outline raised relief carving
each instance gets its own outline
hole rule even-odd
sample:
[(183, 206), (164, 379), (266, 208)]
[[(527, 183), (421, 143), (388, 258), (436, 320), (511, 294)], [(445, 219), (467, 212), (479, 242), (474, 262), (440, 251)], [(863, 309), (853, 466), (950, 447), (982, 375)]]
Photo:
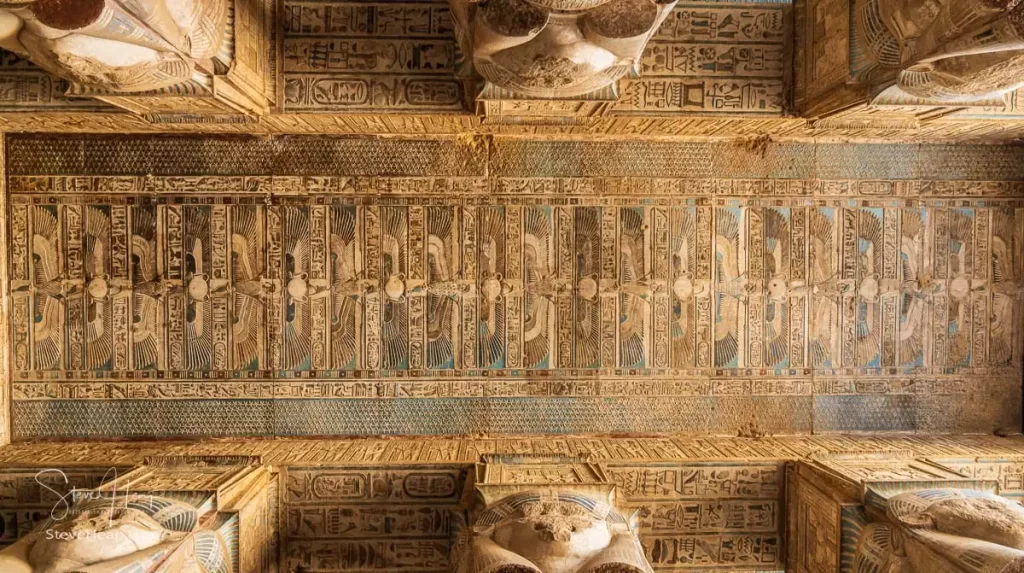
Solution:
[(888, 80), (895, 72), (895, 86), (882, 93), (878, 99), (888, 103), (916, 99), (920, 101), (955, 103), (987, 100), (1001, 104), (1001, 96), (1024, 85), (1024, 6), (1003, 0), (903, 0), (890, 2), (878, 0), (856, 0), (854, 10), (857, 38), (863, 49), (852, 61), (856, 78), (871, 81), (876, 79)]
[(463, 532), (454, 550), (451, 571), (461, 573), (506, 573), (517, 572), (546, 573), (653, 573), (633, 528), (623, 516), (607, 505), (586, 497), (569, 493), (557, 494), (520, 493), (509, 497), (488, 508), (477, 520), (475, 526)]
[(211, 552), (197, 556), (194, 543), (186, 547), (183, 541), (197, 529), (196, 509), (183, 502), (161, 497), (130, 495), (118, 500), (94, 499), (74, 505), (62, 519), (51, 518), (30, 534), (0, 554), (0, 564), (5, 572), (62, 573), (81, 570), (110, 571), (134, 563), (139, 571), (155, 571), (158, 565), (171, 554), (181, 550), (189, 554), (182, 558), (200, 562), (211, 572), (219, 569), (209, 567), (227, 559), (220, 542), (210, 546)]
[(888, 499), (884, 522), (869, 523), (860, 533), (853, 562), (853, 571), (884, 571), (898, 573), (933, 571), (974, 571), (1015, 572), (1024, 569), (1024, 509), (1017, 503), (987, 492), (951, 489), (928, 489), (898, 494)]
[(276, 476), (254, 458), (223, 456), (219, 457), (162, 457), (147, 459), (145, 464), (96, 488), (72, 492), (58, 502), (43, 521), (33, 531), (0, 553), (0, 571), (15, 573), (48, 573), (136, 571), (141, 573), (166, 572), (253, 573), (276, 570), (276, 518), (270, 517), (276, 503)]
[(100, 0), (81, 0), (71, 3), (58, 0), (36, 0), (28, 2), (5, 3), (1, 9), (6, 24), (3, 45), (20, 53), (51, 73), (88, 88), (121, 92), (137, 92), (165, 89), (188, 81), (197, 66), (211, 66), (220, 49), (228, 19), (229, 0), (206, 0), (179, 2), (165, 0), (143, 3)]
[(637, 525), (633, 519), (628, 519), (614, 507), (615, 487), (602, 468), (579, 458), (556, 456), (484, 456), (483, 463), (477, 465), (476, 480), (466, 486), (471, 489), (463, 498), (476, 501), (469, 513), (470, 526), (466, 528), (462, 514), (455, 519), (462, 524), (453, 543), (449, 570), (455, 573), (653, 573), (637, 534)]
[(638, 73), (640, 60), (644, 47), (675, 5), (675, 1), (635, 0), (491, 0), (479, 3), (462, 0), (452, 0), (450, 4), (462, 49), (475, 71), (493, 86), (507, 90), (522, 99), (590, 99), (599, 91), (608, 88), (615, 92), (613, 84), (630, 73)]
[(250, 9), (233, 6), (233, 0), (206, 0), (137, 2), (121, 0), (6, 0), (0, 3), (0, 46), (30, 60), (51, 74), (71, 82), (70, 95), (91, 96), (139, 113), (195, 112), (204, 113), (263, 113), (268, 107), (263, 79), (250, 75), (249, 61), (251, 54), (244, 52), (249, 39), (243, 35), (255, 31), (263, 25), (250, 28)]

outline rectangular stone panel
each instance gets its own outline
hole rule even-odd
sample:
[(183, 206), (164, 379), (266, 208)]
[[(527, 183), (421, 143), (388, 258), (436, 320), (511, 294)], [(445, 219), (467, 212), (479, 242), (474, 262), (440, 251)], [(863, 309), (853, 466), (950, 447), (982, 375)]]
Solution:
[[(848, 144), (779, 144), (761, 151), (733, 144), (704, 142), (439, 139), (278, 138), (274, 139), (102, 138), (10, 137), (6, 203), (13, 416), (15, 438), (228, 435), (295, 435), (632, 432), (761, 433), (991, 431), (1016, 425), (1020, 417), (1020, 282), (1024, 227), (1019, 148), (985, 146), (889, 146), (887, 153), (918, 166), (898, 172), (882, 165), (883, 150)], [(971, 156), (973, 169), (921, 176), (924, 163)]]

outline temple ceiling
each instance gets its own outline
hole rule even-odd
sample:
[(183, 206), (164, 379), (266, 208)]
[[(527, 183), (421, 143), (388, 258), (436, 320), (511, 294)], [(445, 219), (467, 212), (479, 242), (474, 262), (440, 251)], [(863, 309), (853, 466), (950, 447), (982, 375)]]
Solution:
[[(679, 2), (650, 35), (632, 73), (615, 81), (612, 90), (577, 99), (545, 100), (512, 96), (481, 84), (467, 67), (466, 45), (461, 45), (455, 20), (446, 2), (289, 2), (256, 4), (236, 12), (237, 61), (266, 82), (223, 105), (204, 98), (190, 105), (181, 99), (104, 93), (93, 87), (75, 86), (6, 51), (0, 61), (0, 130), (9, 131), (264, 133), (441, 134), (467, 133), (607, 137), (684, 137), (806, 139), (813, 138), (920, 141), (951, 140), (1011, 140), (1020, 136), (1024, 124), (1014, 91), (973, 105), (943, 106), (893, 100), (864, 107), (832, 89), (846, 63), (837, 22), (823, 15), (835, 12), (820, 2)], [(232, 86), (257, 86), (250, 76), (227, 75)], [(839, 111), (823, 115), (814, 110), (831, 107)]]
[(6, 148), (14, 439), (44, 438), (613, 432), (798, 433), (847, 431), (984, 432), (1020, 427), (1021, 147), (775, 143), (762, 150), (726, 143), (540, 141), (497, 138), (484, 145), (465, 139), (83, 137), (9, 136)]
[[(915, 520), (910, 510), (948, 499), (1019, 518), (1024, 491), (1022, 290), (1024, 274), (1024, 115), (1019, 108), (1024, 5), (949, 0), (934, 3), (834, 0), (775, 2), (612, 0), (365, 1), (327, 0), (196, 0), (186, 14), (169, 2), (0, 0), (0, 169), (0, 540), (0, 569), (48, 559), (69, 545), (40, 543), (40, 527), (75, 529), (55, 509), (103, 511), (90, 496), (147, 494), (196, 519), (175, 529), (173, 555), (225, 572), (454, 571), (495, 563), (551, 573), (600, 570), (853, 572), (908, 558), (903, 548), (929, 542), (941, 563), (1024, 562), (1024, 553), (997, 542), (982, 556), (976, 539)], [(578, 526), (614, 533), (585, 562), (559, 566), (540, 547), (570, 539)], [(124, 557), (96, 551), (97, 564)]]

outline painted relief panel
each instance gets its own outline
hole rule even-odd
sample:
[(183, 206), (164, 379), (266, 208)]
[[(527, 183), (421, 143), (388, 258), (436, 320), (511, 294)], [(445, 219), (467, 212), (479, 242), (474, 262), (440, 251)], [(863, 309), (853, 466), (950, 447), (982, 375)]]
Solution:
[[(779, 158), (869, 153), (864, 147), (780, 146), (765, 158), (736, 147), (680, 144), (660, 150), (673, 162), (634, 164), (585, 146), (579, 154), (509, 153), (519, 142), (499, 141), (485, 177), (456, 142), (317, 140), (319, 157), (299, 139), (237, 144), (208, 175), (189, 175), (196, 154), (184, 151), (133, 156), (161, 175), (118, 175), (126, 152), (108, 142), (46, 147), (26, 138), (13, 143), (16, 150), (7, 187), (11, 332), (15, 437), (66, 436), (442, 434), (488, 431), (567, 433), (583, 431), (809, 432), (814, 431), (994, 431), (1019, 419), (1021, 249), (1024, 237), (1020, 182), (987, 147), (968, 148), (937, 163), (966, 166), (939, 179), (865, 178), (867, 160), (811, 165)], [(354, 142), (361, 153), (321, 162), (331, 145)], [(630, 169), (659, 170), (672, 178), (633, 174)], [(72, 163), (88, 155), (88, 168)]]
[[(282, 5), (282, 69), (285, 112), (378, 112), (383, 109), (411, 113), (459, 113), (465, 110), (466, 88), (458, 76), (462, 54), (458, 50), (451, 14), (444, 2), (374, 3), (287, 1)], [(640, 78), (623, 80), (622, 98), (611, 106), (612, 115), (660, 114), (684, 112), (778, 115), (783, 107), (783, 58), (786, 18), (784, 5), (681, 3), (659, 29), (644, 54)]]
[(415, 467), (394, 465), (381, 467), (290, 467), (285, 474), (283, 532), (286, 568), (291, 571), (297, 567), (314, 571), (401, 571), (446, 571), (453, 517), (458, 508), (469, 467), (432, 465)]

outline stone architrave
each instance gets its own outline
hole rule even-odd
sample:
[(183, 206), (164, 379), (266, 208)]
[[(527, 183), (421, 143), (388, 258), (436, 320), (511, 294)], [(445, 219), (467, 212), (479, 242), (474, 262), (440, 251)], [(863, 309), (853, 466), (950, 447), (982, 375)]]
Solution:
[(168, 457), (149, 458), (145, 464), (95, 489), (77, 491), (69, 505), (59, 505), (33, 531), (0, 553), (0, 571), (7, 573), (67, 573), (71, 572), (108, 573), (132, 571), (143, 573), (190, 573), (200, 571), (215, 573), (255, 573), (277, 571), (276, 474), (254, 457)]
[(614, 93), (616, 81), (630, 73), (637, 73), (640, 58), (648, 41), (675, 5), (675, 0), (491, 0), (477, 3), (465, 0), (450, 0), (450, 6), (455, 20), (460, 45), (473, 71), (487, 82), (481, 93), (502, 92), (505, 97), (526, 100), (563, 99), (601, 99), (608, 89)]

